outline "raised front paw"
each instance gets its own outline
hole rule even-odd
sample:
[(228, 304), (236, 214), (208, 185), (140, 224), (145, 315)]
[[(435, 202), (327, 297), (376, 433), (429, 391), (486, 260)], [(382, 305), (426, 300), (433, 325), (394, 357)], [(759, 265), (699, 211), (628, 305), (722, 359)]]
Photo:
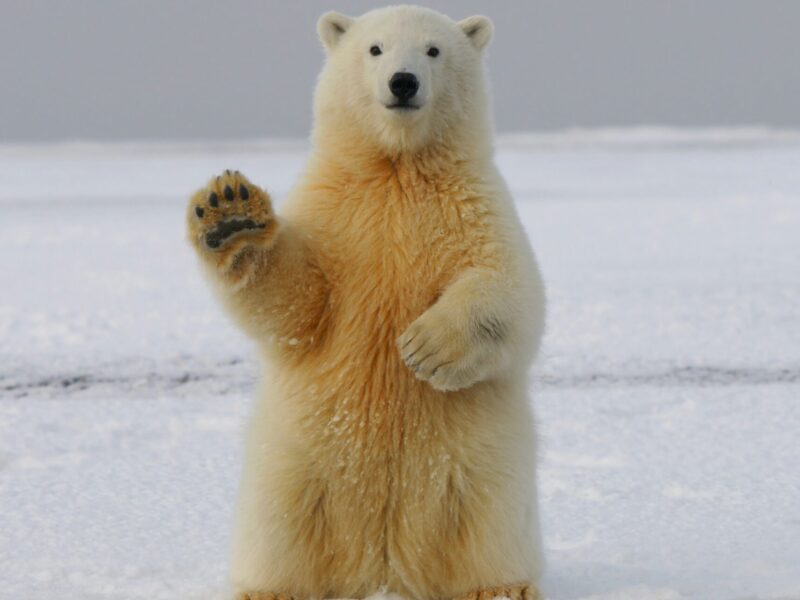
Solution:
[(228, 170), (211, 180), (207, 186), (193, 195), (189, 203), (188, 222), (190, 239), (200, 248), (211, 251), (221, 251), (240, 245), (233, 242), (258, 244), (269, 240), (274, 232), (275, 221), (269, 196), (266, 192), (253, 184), (237, 171)]
[[(493, 361), (492, 354), (501, 350), (496, 346), (498, 340), (494, 339), (496, 322), (489, 325), (482, 322), (459, 323), (446, 311), (434, 306), (416, 319), (398, 339), (397, 344), (402, 359), (418, 379), (428, 381), (434, 388), (444, 391), (451, 391), (467, 387), (473, 384), (483, 376), (489, 363)], [(488, 335), (487, 328), (491, 329), (492, 336)]]

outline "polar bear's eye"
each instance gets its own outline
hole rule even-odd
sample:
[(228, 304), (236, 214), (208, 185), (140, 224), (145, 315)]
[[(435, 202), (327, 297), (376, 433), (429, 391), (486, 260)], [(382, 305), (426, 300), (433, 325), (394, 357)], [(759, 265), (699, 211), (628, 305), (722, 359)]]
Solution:
[(370, 54), (373, 56), (377, 56), (382, 54), (382, 51), (379, 46), (375, 45), (373, 45), (370, 49)]
[(439, 55), (440, 53), (439, 49), (437, 47), (433, 46), (428, 49), (427, 54), (427, 55), (431, 57), (435, 57)]

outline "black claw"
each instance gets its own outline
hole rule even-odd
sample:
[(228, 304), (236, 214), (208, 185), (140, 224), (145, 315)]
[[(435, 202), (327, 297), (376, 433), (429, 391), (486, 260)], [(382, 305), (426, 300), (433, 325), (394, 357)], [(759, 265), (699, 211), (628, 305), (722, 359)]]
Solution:
[(244, 184), (240, 184), (239, 190), (239, 194), (242, 200), (248, 200), (249, 198), (249, 192), (247, 188)]
[(226, 185), (223, 191), (225, 198), (229, 201), (233, 201), (234, 197), (234, 193), (232, 188), (228, 185)]
[(218, 207), (218, 196), (216, 192), (212, 192), (209, 197), (209, 204), (213, 207)]
[(195, 212), (198, 217), (202, 218), (204, 215), (204, 210), (202, 207), (198, 206), (195, 207)]

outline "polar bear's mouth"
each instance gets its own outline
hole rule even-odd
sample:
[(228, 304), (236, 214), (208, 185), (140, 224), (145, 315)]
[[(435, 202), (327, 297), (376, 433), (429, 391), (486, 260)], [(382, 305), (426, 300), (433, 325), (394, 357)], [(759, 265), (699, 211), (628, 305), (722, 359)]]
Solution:
[(394, 104), (385, 105), (387, 109), (394, 110), (401, 110), (399, 111), (408, 110), (418, 110), (421, 106), (411, 104), (407, 102), (398, 102)]

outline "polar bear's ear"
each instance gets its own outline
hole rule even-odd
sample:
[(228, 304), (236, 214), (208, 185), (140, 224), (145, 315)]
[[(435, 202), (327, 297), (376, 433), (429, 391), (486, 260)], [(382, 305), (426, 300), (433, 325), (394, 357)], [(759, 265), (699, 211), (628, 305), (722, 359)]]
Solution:
[(355, 19), (333, 11), (323, 14), (319, 19), (317, 25), (318, 34), (327, 52), (330, 52), (339, 42), (341, 37), (350, 27)]
[(492, 38), (493, 29), (493, 25), (490, 19), (484, 16), (477, 15), (469, 17), (458, 22), (459, 26), (476, 49), (480, 51), (486, 47)]

